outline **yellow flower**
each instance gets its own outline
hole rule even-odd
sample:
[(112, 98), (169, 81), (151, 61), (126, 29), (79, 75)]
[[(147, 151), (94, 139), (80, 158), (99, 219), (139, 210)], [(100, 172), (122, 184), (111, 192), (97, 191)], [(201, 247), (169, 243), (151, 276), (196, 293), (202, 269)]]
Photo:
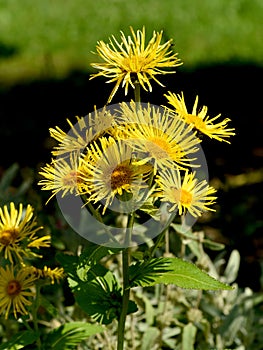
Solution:
[(197, 151), (200, 141), (192, 131), (190, 127), (179, 118), (170, 117), (168, 110), (158, 108), (149, 104), (144, 108), (141, 104), (132, 102), (130, 104), (122, 103), (121, 106), (120, 123), (131, 122), (130, 124), (127, 124), (126, 138), (126, 142), (138, 152), (142, 153), (141, 156), (142, 160), (137, 164), (142, 164), (146, 162), (153, 162), (154, 170), (155, 174), (159, 168), (164, 168), (176, 166), (183, 168), (190, 165), (188, 164), (193, 160), (188, 157)]
[(0, 267), (0, 314), (4, 314), (6, 319), (7, 319), (10, 312), (14, 313), (15, 318), (17, 318), (19, 312), (22, 316), (28, 314), (27, 307), (33, 303), (28, 298), (34, 297), (35, 293), (33, 289), (36, 278), (32, 272), (32, 268), (22, 268), (15, 272), (13, 266), (6, 266), (6, 268)]
[(123, 195), (125, 192), (137, 194), (140, 189), (145, 187), (145, 183), (144, 181), (151, 169), (148, 165), (140, 166), (134, 164), (132, 150), (125, 142), (115, 140), (111, 137), (107, 138), (103, 137), (98, 140), (101, 143), (96, 142), (92, 145), (85, 158), (88, 161), (84, 161), (86, 168), (86, 173), (90, 173), (87, 179), (88, 187), (91, 192), (88, 198), (88, 200), (96, 203), (103, 200), (105, 201), (103, 212), (104, 215), (106, 209), (112, 202), (116, 195)]
[(198, 181), (195, 177), (195, 172), (191, 173), (186, 171), (182, 180), (180, 172), (178, 169), (169, 170), (163, 171), (156, 176), (156, 182), (159, 186), (157, 194), (160, 197), (161, 201), (169, 202), (171, 205), (169, 211), (173, 211), (178, 208), (179, 215), (184, 215), (187, 209), (191, 215), (195, 217), (201, 216), (203, 212), (208, 210), (215, 211), (214, 209), (209, 207), (209, 206), (214, 204), (217, 197), (213, 196), (216, 191), (215, 189), (207, 184), (206, 180)]
[(92, 63), (91, 66), (101, 71), (91, 75), (91, 79), (99, 76), (103, 76), (110, 79), (106, 82), (116, 82), (115, 86), (112, 91), (108, 100), (109, 104), (122, 82), (122, 87), (125, 87), (125, 95), (127, 95), (129, 85), (135, 88), (134, 84), (136, 80), (146, 91), (152, 91), (150, 79), (155, 80), (159, 85), (164, 86), (156, 77), (156, 75), (171, 73), (175, 73), (175, 71), (168, 71), (164, 69), (178, 66), (182, 64), (177, 57), (178, 53), (173, 53), (171, 49), (172, 43), (172, 38), (163, 44), (161, 44), (163, 31), (157, 33), (154, 31), (152, 37), (146, 46), (145, 27), (135, 33), (133, 28), (129, 27), (132, 35), (125, 38), (125, 34), (121, 31), (121, 42), (120, 44), (112, 34), (112, 39), (109, 38), (109, 44), (105, 44), (102, 40), (97, 43), (97, 54), (106, 62), (102, 63)]
[(44, 177), (44, 179), (39, 180), (38, 185), (42, 186), (42, 190), (47, 190), (52, 192), (52, 194), (49, 198), (47, 202), (54, 196), (58, 193), (62, 191), (62, 197), (69, 193), (77, 195), (84, 187), (86, 191), (87, 190), (85, 182), (86, 176), (80, 169), (81, 160), (77, 154), (71, 153), (69, 159), (59, 158), (57, 160), (53, 160), (50, 164), (46, 164), (46, 166), (38, 173)]
[(64, 278), (64, 270), (65, 269), (56, 267), (57, 268), (51, 269), (50, 267), (44, 266), (44, 268), (43, 269), (33, 268), (33, 273), (35, 274), (36, 278), (48, 278), (51, 280), (51, 284), (55, 284), (55, 280), (58, 284), (60, 280)]
[(12, 201), (10, 204), (10, 212), (5, 204), (4, 209), (0, 208), (0, 252), (4, 252), (4, 258), (13, 263), (13, 257), (15, 257), (21, 261), (23, 256), (29, 257), (33, 254), (29, 248), (37, 247), (37, 248), (50, 246), (50, 236), (48, 235), (42, 237), (38, 237), (35, 235), (37, 231), (44, 227), (37, 227), (36, 217), (33, 216), (33, 209), (31, 205), (27, 205), (25, 210), (20, 202), (18, 210)]
[(70, 129), (68, 133), (64, 132), (62, 129), (57, 126), (49, 129), (50, 136), (59, 142), (59, 145), (54, 147), (52, 154), (55, 156), (59, 156), (67, 154), (75, 153), (79, 154), (89, 143), (95, 140), (102, 134), (107, 131), (113, 126), (114, 122), (114, 116), (110, 112), (106, 110), (106, 107), (99, 111), (98, 112), (94, 106), (94, 113), (90, 113), (84, 117), (80, 117), (76, 116), (78, 122), (74, 125), (67, 119)]
[(192, 111), (192, 113), (188, 113), (185, 103), (183, 93), (180, 95), (182, 96), (169, 92), (164, 95), (168, 100), (169, 104), (170, 104), (174, 107), (177, 114), (187, 123), (204, 134), (212, 138), (229, 143), (231, 143), (226, 139), (233, 135), (235, 135), (234, 128), (227, 128), (227, 125), (230, 120), (229, 118), (225, 118), (220, 122), (213, 124), (222, 114), (219, 114), (211, 119), (207, 114), (208, 109), (207, 106), (203, 106), (199, 111), (197, 111), (198, 99), (197, 95), (195, 101)]

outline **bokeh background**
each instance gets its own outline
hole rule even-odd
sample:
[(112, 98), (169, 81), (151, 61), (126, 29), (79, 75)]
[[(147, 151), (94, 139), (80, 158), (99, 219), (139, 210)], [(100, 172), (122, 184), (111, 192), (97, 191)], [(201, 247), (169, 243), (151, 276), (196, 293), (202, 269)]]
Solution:
[[(142, 101), (160, 105), (166, 103), (163, 94), (168, 90), (178, 93), (183, 91), (190, 109), (197, 94), (201, 105), (207, 105), (210, 117), (221, 113), (222, 117), (231, 119), (231, 126), (237, 130), (231, 145), (211, 140), (204, 140), (203, 147), (207, 159), (211, 183), (218, 189), (218, 199), (217, 212), (207, 221), (199, 221), (207, 235), (219, 242), (223, 242), (230, 253), (235, 247), (241, 254), (241, 265), (238, 280), (240, 287), (250, 286), (255, 291), (262, 291), (263, 236), (262, 199), (263, 164), (262, 126), (263, 36), (263, 0), (149, 0), (145, 1), (95, 0), (0, 0), (0, 177), (15, 163), (20, 169), (20, 177), (33, 176), (32, 188), (42, 196), (36, 185), (39, 167), (50, 161), (50, 150), (53, 145), (49, 137), (48, 128), (58, 126), (67, 131), (66, 117), (74, 122), (75, 116), (83, 116), (92, 111), (95, 104), (99, 109), (105, 104), (113, 86), (100, 79), (88, 80), (93, 71), (89, 63), (98, 61), (94, 53), (98, 39), (106, 41), (112, 35), (120, 38), (120, 30), (129, 35), (129, 25), (136, 30), (145, 26), (147, 38), (151, 37), (153, 30), (163, 31), (164, 40), (173, 39), (175, 50), (184, 64), (177, 68), (177, 74), (163, 76), (161, 80), (165, 88), (153, 83), (153, 94), (143, 92)], [(111, 103), (129, 101), (132, 95), (125, 96), (120, 88)]]

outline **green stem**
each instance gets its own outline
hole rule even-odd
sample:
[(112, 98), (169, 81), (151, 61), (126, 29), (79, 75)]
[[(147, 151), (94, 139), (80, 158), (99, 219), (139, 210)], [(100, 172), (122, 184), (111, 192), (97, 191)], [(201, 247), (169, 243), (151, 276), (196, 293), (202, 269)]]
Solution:
[(174, 219), (176, 215), (176, 213), (172, 214), (171, 214), (169, 219), (166, 224), (165, 228), (163, 230), (158, 236), (154, 244), (151, 248), (149, 253), (147, 257), (147, 259), (151, 259), (154, 255), (156, 251), (159, 247), (164, 238), (167, 233), (166, 233), (170, 225)]
[[(129, 248), (134, 220), (134, 213), (132, 212), (129, 216), (125, 236), (125, 244), (126, 248), (122, 251), (122, 265), (123, 287), (122, 306), (118, 324), (117, 341), (117, 350), (124, 350), (124, 342), (125, 326), (128, 309), (130, 295), (129, 276), (130, 254)], [(134, 84), (135, 86), (134, 94), (135, 96), (135, 102), (140, 102), (140, 83), (136, 80)]]
[[(40, 290), (40, 286), (38, 285), (36, 285), (36, 296), (32, 309), (32, 314), (34, 329), (35, 333), (39, 334), (38, 322), (37, 312), (39, 303)], [(36, 342), (37, 348), (39, 350), (41, 350), (41, 342), (40, 335), (38, 335)]]
[(141, 102), (140, 93), (140, 83), (136, 80), (134, 84), (135, 87), (134, 92), (135, 98), (135, 102)]
[[(95, 218), (97, 220), (103, 224), (104, 224), (104, 222), (102, 216), (100, 214), (93, 206), (89, 201), (86, 195), (82, 195), (83, 200), (85, 201), (87, 206), (91, 213)], [(107, 233), (112, 240), (113, 242), (118, 244), (118, 240), (114, 237), (107, 225), (104, 225), (104, 227)]]
[(130, 254), (129, 245), (130, 240), (133, 226), (134, 218), (134, 212), (129, 215), (127, 226), (125, 240), (125, 246), (127, 246), (122, 253), (122, 267), (123, 283), (123, 287), (122, 306), (118, 324), (117, 345), (117, 350), (124, 350), (124, 343), (125, 327), (126, 319), (128, 308), (130, 294), (129, 277)]

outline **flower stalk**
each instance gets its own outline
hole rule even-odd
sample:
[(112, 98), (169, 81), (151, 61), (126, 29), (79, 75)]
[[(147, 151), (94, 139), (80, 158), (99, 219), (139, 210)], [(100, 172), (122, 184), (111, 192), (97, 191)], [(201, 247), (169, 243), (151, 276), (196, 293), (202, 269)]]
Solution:
[(124, 342), (125, 326), (130, 294), (129, 277), (130, 254), (129, 242), (130, 242), (132, 230), (133, 229), (134, 217), (134, 213), (131, 213), (128, 218), (127, 226), (125, 236), (125, 245), (127, 246), (122, 252), (122, 269), (123, 283), (123, 287), (122, 306), (118, 324), (117, 343), (117, 350), (123, 350), (124, 346)]

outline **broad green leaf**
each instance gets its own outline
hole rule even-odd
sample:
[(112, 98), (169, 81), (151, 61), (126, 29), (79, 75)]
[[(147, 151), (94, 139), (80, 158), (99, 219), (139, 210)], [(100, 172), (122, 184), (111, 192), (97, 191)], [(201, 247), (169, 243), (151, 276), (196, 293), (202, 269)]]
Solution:
[[(157, 258), (151, 260), (149, 264), (142, 263), (142, 264), (138, 266), (134, 265), (131, 274), (131, 286), (139, 285), (143, 287), (150, 286), (156, 284), (174, 284), (182, 288), (204, 290), (219, 290), (223, 289), (230, 290), (234, 288), (217, 280), (205, 272), (199, 269), (197, 266), (190, 262), (177, 258)], [(136, 274), (136, 267), (138, 267), (138, 271)]]
[(154, 285), (157, 277), (165, 273), (167, 273), (170, 262), (165, 260), (165, 259), (160, 258), (162, 259), (153, 259), (145, 261), (140, 261), (130, 266), (129, 271), (129, 275), (130, 287), (141, 286), (143, 287), (148, 286)]
[(0, 350), (15, 350), (24, 348), (25, 346), (33, 344), (37, 339), (39, 336), (39, 334), (33, 331), (27, 330), (24, 331), (16, 334), (9, 340), (10, 341), (5, 342), (0, 345)]
[(78, 285), (74, 288), (76, 301), (82, 309), (84, 311), (95, 320), (103, 324), (107, 324), (112, 323), (113, 319), (118, 318), (120, 311), (122, 300), (121, 289), (114, 275), (110, 271), (103, 267), (104, 271), (104, 275), (101, 274), (97, 276), (95, 275), (93, 280), (86, 282), (80, 281)]
[(156, 282), (159, 283), (170, 284), (174, 284), (180, 287), (189, 289), (208, 290), (229, 290), (233, 289), (232, 287), (215, 279), (207, 273), (198, 268), (197, 266), (190, 262), (177, 258), (162, 258), (171, 264), (168, 266), (169, 271), (162, 275), (157, 277)]
[(78, 265), (79, 261), (79, 257), (72, 255), (62, 253), (58, 253), (57, 255), (56, 253), (56, 258), (61, 265), (63, 266), (65, 273), (73, 279), (76, 274), (76, 272)]
[(47, 336), (44, 345), (46, 349), (63, 350), (72, 349), (82, 341), (86, 339), (90, 336), (95, 334), (100, 333), (104, 330), (104, 327), (100, 325), (81, 322), (71, 322), (63, 325), (51, 331)]
[(112, 248), (104, 246), (93, 244), (95, 243), (90, 243), (90, 245), (86, 248), (85, 249), (80, 256), (79, 261), (80, 265), (94, 265), (98, 263), (105, 256), (119, 253), (122, 250), (119, 248)]
[(188, 323), (183, 329), (182, 340), (182, 350), (195, 350), (194, 346), (197, 329), (192, 323)]

